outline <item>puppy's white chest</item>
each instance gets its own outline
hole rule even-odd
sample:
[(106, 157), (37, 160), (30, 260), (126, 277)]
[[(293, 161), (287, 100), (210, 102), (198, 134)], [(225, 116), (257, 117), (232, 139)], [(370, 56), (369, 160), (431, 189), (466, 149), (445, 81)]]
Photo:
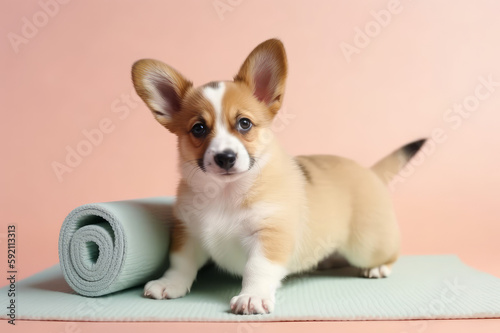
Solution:
[(216, 263), (223, 268), (235, 274), (242, 274), (248, 257), (248, 248), (255, 226), (255, 221), (247, 209), (232, 207), (228, 204), (223, 202), (213, 202), (200, 214), (197, 228), (199, 237), (205, 249)]

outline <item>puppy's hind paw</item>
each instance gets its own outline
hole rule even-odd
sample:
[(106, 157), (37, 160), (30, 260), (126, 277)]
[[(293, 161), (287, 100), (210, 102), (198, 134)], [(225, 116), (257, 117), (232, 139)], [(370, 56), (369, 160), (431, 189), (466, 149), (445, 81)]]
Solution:
[(377, 267), (364, 269), (361, 270), (361, 276), (367, 278), (383, 278), (387, 277), (391, 274), (391, 270), (390, 266), (386, 265), (382, 265)]

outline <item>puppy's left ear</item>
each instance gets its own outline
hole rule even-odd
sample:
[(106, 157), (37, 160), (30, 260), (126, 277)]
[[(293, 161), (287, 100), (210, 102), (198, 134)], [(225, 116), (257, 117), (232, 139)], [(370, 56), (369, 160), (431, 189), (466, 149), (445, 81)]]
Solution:
[(287, 62), (285, 50), (282, 42), (277, 39), (270, 39), (260, 44), (252, 51), (243, 64), (234, 79), (235, 82), (243, 82), (247, 84), (253, 92), (254, 96), (268, 107), (271, 112), (276, 113), (281, 107), (285, 88), (285, 84), (287, 73)]

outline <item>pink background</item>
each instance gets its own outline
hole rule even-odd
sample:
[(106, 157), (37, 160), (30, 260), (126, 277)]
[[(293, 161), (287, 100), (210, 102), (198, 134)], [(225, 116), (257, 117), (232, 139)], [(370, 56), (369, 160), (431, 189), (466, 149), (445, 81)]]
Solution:
[[(499, 2), (482, 0), (401, 1), (385, 27), (370, 32), (373, 37), (347, 60), (340, 49), (343, 42), (354, 46), (357, 29), (376, 29), (373, 13), (391, 6), (391, 0), (353, 1), (282, 1), (193, 0), (185, 1), (74, 1), (49, 8), (53, 16), (44, 15), (39, 1), (1, 1), (0, 9), (2, 44), (0, 56), (2, 116), (0, 138), (2, 157), (0, 177), (1, 186), (0, 261), (5, 265), (5, 238), (8, 224), (17, 224), (19, 276), (23, 278), (57, 263), (58, 232), (64, 218), (70, 210), (84, 203), (173, 194), (177, 182), (175, 137), (156, 123), (143, 103), (125, 99), (133, 95), (129, 69), (135, 60), (146, 57), (160, 59), (175, 67), (198, 85), (213, 80), (230, 79), (253, 47), (267, 38), (278, 37), (284, 42), (289, 58), (289, 75), (284, 110), (294, 118), (282, 118), (277, 135), (291, 154), (328, 153), (350, 157), (368, 166), (398, 147), (415, 139), (429, 136), (437, 128), (445, 133), (446, 140), (438, 144), (395, 188), (393, 195), (403, 237), (402, 254), (456, 254), (469, 265), (500, 277), (499, 149), (500, 85), (493, 90), (458, 126), (444, 115), (454, 104), (472, 100), (481, 76), (500, 83)], [(85, 132), (96, 128), (107, 121), (108, 130), (75, 167), (58, 178), (52, 167), (54, 162), (65, 164), (67, 147), (85, 149)], [(26, 20), (40, 24), (36, 31), (25, 30), (26, 42), (14, 47), (9, 40), (9, 32), (22, 36)], [(218, 15), (213, 3), (233, 3), (231, 10)]]

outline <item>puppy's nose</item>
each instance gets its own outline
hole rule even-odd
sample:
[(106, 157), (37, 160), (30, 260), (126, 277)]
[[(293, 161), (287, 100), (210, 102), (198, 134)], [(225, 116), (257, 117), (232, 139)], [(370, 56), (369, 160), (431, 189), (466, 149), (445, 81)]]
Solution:
[(232, 167), (234, 166), (236, 159), (236, 154), (231, 150), (225, 150), (221, 153), (219, 153), (214, 156), (215, 163), (220, 167), (226, 170), (228, 170)]

